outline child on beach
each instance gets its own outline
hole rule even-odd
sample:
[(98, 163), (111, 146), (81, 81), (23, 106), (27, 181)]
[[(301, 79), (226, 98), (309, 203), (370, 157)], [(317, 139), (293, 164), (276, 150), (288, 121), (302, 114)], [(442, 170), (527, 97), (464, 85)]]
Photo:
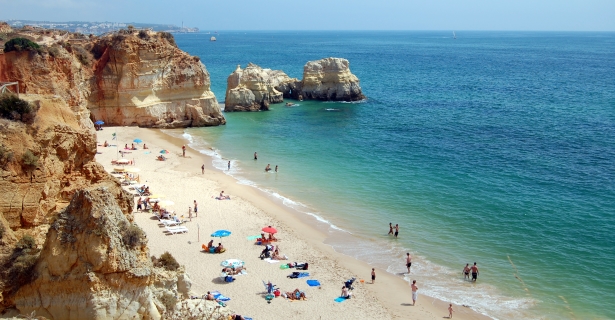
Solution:
[(451, 305), (450, 303), (448, 308), (449, 314), (449, 319), (452, 319), (454, 309), (453, 311), (452, 303)]
[(375, 268), (372, 268), (371, 275), (372, 282), (370, 283), (374, 284), (376, 277)]

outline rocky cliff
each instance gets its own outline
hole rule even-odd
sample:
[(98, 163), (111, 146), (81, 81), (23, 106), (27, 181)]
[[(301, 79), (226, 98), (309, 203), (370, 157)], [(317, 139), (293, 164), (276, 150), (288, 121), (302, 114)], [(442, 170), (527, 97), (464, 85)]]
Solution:
[(225, 101), (225, 111), (229, 112), (236, 111), (250, 111), (269, 110), (269, 104), (283, 102), (284, 93), (290, 91), (293, 84), (297, 83), (298, 79), (292, 79), (282, 71), (278, 70), (264, 69), (250, 62), (247, 67), (242, 70), (240, 66), (228, 77)]
[(340, 58), (326, 58), (315, 61), (310, 61), (304, 66), (303, 79), (301, 85), (301, 94), (304, 99), (330, 101), (357, 101), (365, 99), (360, 87), (358, 78), (350, 72), (348, 60)]
[(330, 101), (356, 101), (365, 99), (360, 87), (358, 78), (350, 72), (348, 60), (339, 58), (328, 58), (309, 62), (304, 65), (303, 80), (291, 78), (281, 70), (264, 69), (251, 63), (243, 71), (240, 66), (227, 78), (227, 86), (225, 104), (225, 111), (229, 112), (236, 111), (250, 111), (269, 110), (269, 104), (283, 102), (283, 98)]
[(57, 96), (65, 100), (79, 116), (83, 127), (92, 127), (92, 120), (101, 120), (110, 125), (131, 125), (162, 128), (221, 125), (226, 123), (216, 99), (210, 88), (209, 74), (198, 58), (189, 55), (176, 47), (172, 35), (162, 32), (126, 30), (100, 37), (88, 37), (76, 34), (62, 34), (47, 30), (36, 33), (31, 30), (14, 30), (10, 37), (23, 37), (36, 40), (42, 47), (36, 50), (12, 51), (0, 55), (0, 82), (20, 82), (20, 93)]
[(210, 80), (208, 72), (198, 58), (189, 55), (178, 48), (160, 33), (141, 31), (133, 33), (110, 35), (97, 40), (94, 45), (95, 59), (93, 84), (88, 106), (94, 119), (99, 119), (113, 125), (134, 125), (152, 127), (166, 127), (209, 126), (225, 124), (225, 120), (222, 114), (215, 96), (210, 89)]

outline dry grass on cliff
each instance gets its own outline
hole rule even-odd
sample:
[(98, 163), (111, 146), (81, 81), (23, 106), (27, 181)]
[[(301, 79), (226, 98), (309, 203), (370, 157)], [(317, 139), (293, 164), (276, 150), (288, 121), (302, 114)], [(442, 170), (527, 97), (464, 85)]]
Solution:
[(2, 292), (15, 292), (22, 286), (32, 281), (35, 277), (34, 268), (40, 253), (40, 251), (37, 247), (34, 239), (30, 235), (25, 235), (17, 242), (11, 255), (6, 258), (1, 262), (2, 268), (1, 275), (4, 280)]

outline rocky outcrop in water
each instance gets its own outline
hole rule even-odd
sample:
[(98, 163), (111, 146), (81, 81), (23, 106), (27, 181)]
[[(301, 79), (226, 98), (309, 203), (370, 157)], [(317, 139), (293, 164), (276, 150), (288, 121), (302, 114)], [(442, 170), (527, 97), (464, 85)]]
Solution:
[(348, 60), (340, 58), (327, 58), (309, 62), (304, 66), (303, 79), (301, 85), (301, 94), (304, 99), (311, 100), (334, 101), (358, 101), (366, 98), (362, 93), (358, 78), (350, 72)]
[(269, 110), (269, 104), (283, 102), (284, 92), (290, 90), (290, 83), (296, 83), (298, 79), (292, 79), (282, 71), (278, 70), (264, 69), (250, 62), (246, 68), (242, 70), (240, 66), (227, 78), (227, 88), (225, 100), (225, 111), (229, 112), (238, 111), (250, 111)]
[(358, 78), (350, 72), (348, 60), (339, 58), (328, 58), (315, 61), (310, 61), (304, 66), (303, 81), (291, 77), (279, 70), (264, 69), (251, 63), (243, 71), (240, 66), (228, 77), (225, 104), (225, 111), (229, 112), (236, 111), (254, 111), (269, 110), (269, 104), (283, 102), (283, 98), (290, 98), (298, 100), (347, 101), (357, 101), (365, 99), (360, 87)]

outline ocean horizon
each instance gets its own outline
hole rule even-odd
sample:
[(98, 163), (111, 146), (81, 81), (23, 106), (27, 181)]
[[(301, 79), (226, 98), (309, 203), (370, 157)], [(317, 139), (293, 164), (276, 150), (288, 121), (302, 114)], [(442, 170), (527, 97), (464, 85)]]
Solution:
[[(211, 87), (219, 101), (224, 101), (227, 77), (239, 64), (243, 68), (250, 62), (301, 79), (305, 62), (333, 56), (349, 59), (351, 71), (359, 77), (366, 100), (354, 103), (303, 101), (293, 108), (275, 103), (268, 112), (226, 113), (227, 126), (185, 129), (183, 135), (193, 148), (213, 157), (213, 165), (224, 171), (228, 160), (232, 161), (231, 176), (281, 199), (288, 206), (320, 223), (334, 249), (396, 274), (404, 271), (403, 259), (406, 252), (414, 254), (412, 273), (406, 280), (418, 279), (425, 295), (460, 304), (497, 319), (615, 318), (615, 303), (609, 300), (615, 283), (608, 275), (615, 273), (615, 245), (611, 235), (615, 230), (615, 96), (615, 32), (467, 32), (455, 30), (457, 39), (452, 39), (452, 31), (219, 31), (213, 43), (208, 33), (175, 34), (179, 48), (201, 58), (211, 76)], [(477, 261), (481, 273), (476, 284), (464, 281), (461, 271), (465, 264)], [(401, 225), (398, 240), (387, 235), (389, 222)], [(264, 173), (265, 165), (279, 166), (278, 173)], [(253, 152), (260, 154), (257, 162), (252, 159)]]

